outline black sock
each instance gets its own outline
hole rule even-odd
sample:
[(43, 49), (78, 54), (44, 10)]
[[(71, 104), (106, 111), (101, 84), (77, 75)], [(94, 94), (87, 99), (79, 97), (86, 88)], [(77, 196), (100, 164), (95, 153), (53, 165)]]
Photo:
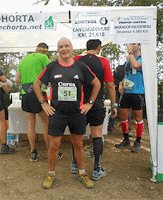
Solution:
[(128, 133), (123, 133), (124, 137), (125, 140), (129, 141), (129, 138)]
[(103, 142), (102, 137), (100, 138), (93, 138), (93, 147), (94, 161), (94, 169), (95, 171), (99, 171), (100, 169), (100, 164), (102, 156), (103, 150)]
[(32, 153), (36, 153), (37, 155), (37, 149), (36, 148), (32, 150)]
[(6, 143), (1, 145), (2, 147), (6, 147), (8, 145)]
[(140, 143), (141, 137), (137, 137), (136, 141), (139, 143)]
[(73, 144), (72, 147), (72, 164), (77, 164), (77, 162), (75, 158), (74, 149)]

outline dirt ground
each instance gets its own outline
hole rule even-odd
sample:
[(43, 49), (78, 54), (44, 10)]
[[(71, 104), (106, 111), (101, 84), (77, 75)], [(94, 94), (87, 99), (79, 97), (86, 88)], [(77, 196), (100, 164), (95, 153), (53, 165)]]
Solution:
[[(98, 181), (94, 182), (94, 189), (86, 189), (76, 178), (76, 175), (70, 174), (71, 152), (71, 141), (62, 141), (60, 150), (63, 154), (63, 158), (57, 162), (56, 171), (56, 177), (57, 179), (53, 187), (49, 190), (42, 189), (42, 182), (46, 177), (48, 171), (47, 156), (47, 151), (45, 147), (45, 143), (37, 141), (38, 151), (42, 158), (42, 159), (37, 162), (30, 162), (30, 150), (28, 141), (20, 141), (19, 147), (16, 147), (16, 153), (11, 155), (0, 155), (0, 200), (40, 200), (38, 199), (46, 200), (102, 200), (106, 200), (111, 199), (116, 200), (139, 199), (143, 200), (150, 199), (160, 200), (163, 199), (163, 182), (155, 183), (151, 182), (150, 159), (150, 148), (148, 131), (146, 123), (142, 139), (142, 148), (140, 153), (132, 153), (130, 149), (115, 149), (114, 144), (121, 141), (122, 137), (122, 133), (120, 123), (116, 122), (114, 133), (105, 136), (105, 143), (102, 161), (102, 166), (106, 168), (108, 173), (106, 177), (104, 177)], [(89, 176), (91, 176), (93, 167), (93, 157), (89, 157), (85, 159), (86, 163), (86, 170)], [(91, 140), (85, 140), (84, 142), (86, 146), (91, 146)], [(134, 124), (132, 124), (133, 127), (132, 132), (135, 137), (135, 132)], [(136, 137), (131, 138), (131, 142), (133, 145), (134, 138)]]

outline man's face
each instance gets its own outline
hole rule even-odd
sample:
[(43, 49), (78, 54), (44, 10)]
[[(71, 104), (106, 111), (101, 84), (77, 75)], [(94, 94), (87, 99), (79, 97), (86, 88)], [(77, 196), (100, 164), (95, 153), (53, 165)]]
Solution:
[(139, 49), (139, 47), (138, 43), (132, 43), (131, 46), (132, 44), (133, 51), (135, 51)]
[(63, 40), (59, 42), (58, 45), (58, 50), (59, 54), (62, 59), (66, 59), (71, 57), (72, 51), (73, 49), (70, 41), (68, 40)]

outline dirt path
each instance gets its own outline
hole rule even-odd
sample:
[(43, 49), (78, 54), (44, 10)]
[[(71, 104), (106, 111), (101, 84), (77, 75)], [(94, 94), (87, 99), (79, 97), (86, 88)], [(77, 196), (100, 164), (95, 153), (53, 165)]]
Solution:
[[(38, 150), (41, 155), (42, 159), (37, 162), (29, 162), (30, 152), (28, 141), (21, 141), (19, 147), (16, 148), (16, 153), (12, 155), (0, 155), (0, 200), (40, 200), (38, 199), (47, 200), (107, 200), (111, 199), (116, 200), (138, 199), (145, 200), (152, 199), (159, 200), (163, 199), (163, 182), (155, 183), (150, 181), (151, 176), (150, 165), (150, 149), (148, 131), (146, 125), (142, 139), (142, 147), (141, 152), (137, 154), (131, 153), (131, 149), (115, 149), (114, 144), (122, 140), (122, 134), (120, 125), (117, 121), (115, 131), (110, 135), (105, 136), (105, 141), (104, 152), (102, 162), (102, 166), (106, 168), (108, 172), (107, 176), (102, 178), (100, 181), (94, 182), (94, 189), (87, 189), (76, 179), (76, 175), (72, 175), (70, 172), (71, 152), (71, 142), (62, 142), (60, 150), (64, 156), (61, 160), (58, 161), (56, 168), (56, 173), (57, 179), (52, 189), (46, 190), (42, 188), (42, 182), (46, 177), (48, 170), (47, 157), (47, 153), (44, 142), (38, 142)], [(93, 160), (91, 156), (90, 158), (86, 158), (86, 170), (89, 176), (91, 176), (93, 167)], [(90, 145), (92, 140), (85, 141), (85, 145)], [(135, 131), (133, 127), (132, 135), (135, 135)], [(135, 138), (131, 138), (131, 142), (132, 144)]]

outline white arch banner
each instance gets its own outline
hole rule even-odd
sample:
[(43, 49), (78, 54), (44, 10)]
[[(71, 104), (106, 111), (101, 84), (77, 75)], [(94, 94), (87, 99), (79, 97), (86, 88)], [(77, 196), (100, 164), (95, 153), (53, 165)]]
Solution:
[[(145, 87), (146, 102), (149, 130), (151, 150), (151, 163), (153, 175), (152, 180), (155, 181), (157, 180), (157, 175), (160, 174), (163, 178), (163, 170), (158, 172), (158, 143), (157, 138), (158, 134), (157, 129), (158, 125), (157, 124), (157, 96), (156, 55), (156, 29), (157, 11), (157, 7), (147, 7), (101, 7), (84, 7), (77, 6), (73, 7), (69, 7), (66, 11), (62, 6), (55, 14), (57, 21), (57, 27), (56, 31), (47, 30), (39, 32), (38, 31), (30, 32), (16, 32), (12, 31), (0, 32), (0, 52), (7, 52), (34, 51), (38, 43), (42, 42), (46, 42), (49, 46), (51, 51), (57, 50), (57, 43), (59, 39), (63, 36), (69, 38), (72, 42), (74, 49), (81, 49), (86, 47), (86, 41), (88, 40), (88, 36), (82, 39), (81, 38), (75, 39), (78, 37), (73, 35), (72, 30), (72, 24), (77, 17), (79, 18), (82, 16), (76, 16), (76, 12), (91, 12), (105, 13), (104, 17), (108, 17), (110, 23), (112, 24), (107, 27), (111, 27), (111, 31), (106, 34), (108, 34), (108, 38), (103, 37), (101, 40), (103, 45), (109, 43), (107, 42), (113, 41), (116, 43), (141, 43), (142, 64)], [(132, 32), (133, 37), (131, 37), (131, 34), (126, 32), (116, 32), (117, 28), (114, 32), (115, 26), (120, 26), (119, 21), (123, 22), (126, 21), (134, 25), (130, 29)], [(53, 12), (53, 7), (48, 6), (44, 6), (44, 13)], [(32, 10), (40, 12), (37, 6), (31, 7), (31, 13)], [(138, 23), (133, 23), (133, 15)], [(100, 13), (99, 15), (96, 20), (98, 21), (102, 15)], [(106, 18), (101, 21), (103, 23), (107, 21)], [(89, 33), (95, 38), (96, 34)], [(138, 20), (141, 15), (144, 19)], [(100, 37), (100, 34), (97, 36)], [(0, 13), (4, 13), (4, 11)]]
[(56, 13), (1, 13), (0, 16), (0, 32), (20, 32), (43, 31), (56, 31), (57, 27), (57, 20), (55, 14)]

